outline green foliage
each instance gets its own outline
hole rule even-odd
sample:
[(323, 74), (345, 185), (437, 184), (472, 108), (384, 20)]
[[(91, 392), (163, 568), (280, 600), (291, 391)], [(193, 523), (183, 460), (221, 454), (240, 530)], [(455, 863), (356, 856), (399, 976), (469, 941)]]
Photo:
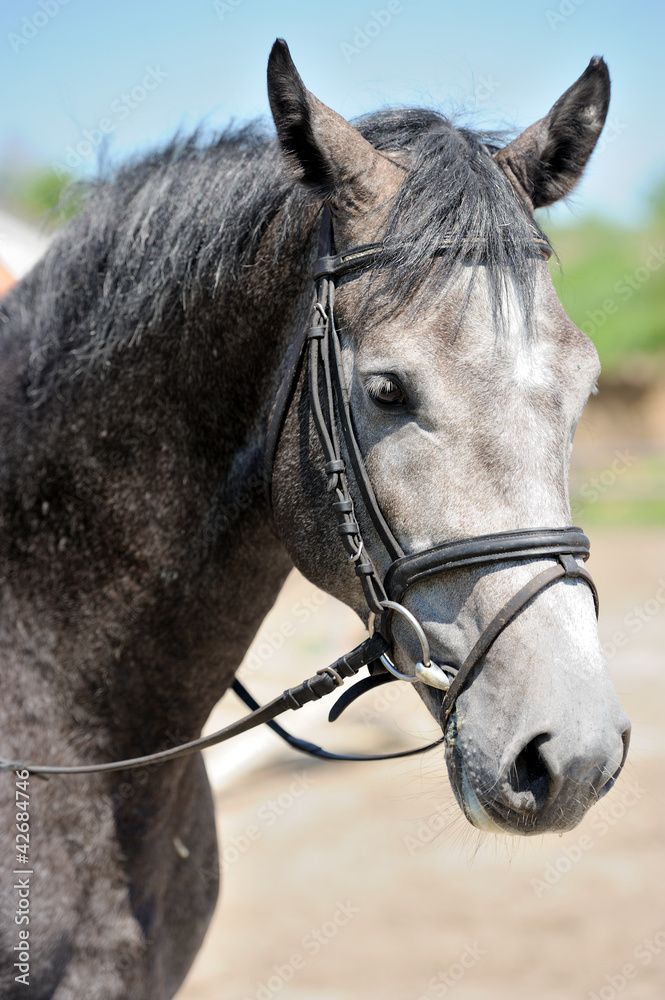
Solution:
[(665, 456), (658, 452), (647, 449), (631, 448), (632, 462), (609, 480), (603, 478), (611, 468), (612, 457), (618, 453), (599, 452), (596, 462), (585, 467), (578, 466), (573, 468), (570, 475), (570, 494), (573, 522), (585, 525), (615, 526), (665, 524)]
[(665, 227), (665, 178), (654, 188), (649, 200), (649, 204), (656, 222), (660, 224), (661, 232)]
[(81, 191), (74, 182), (71, 176), (46, 168), (35, 168), (20, 172), (7, 170), (0, 172), (0, 200), (7, 208), (31, 221), (53, 227), (61, 224), (78, 212), (82, 201)]
[(652, 499), (640, 501), (626, 501), (606, 502), (593, 507), (581, 504), (579, 512), (573, 520), (589, 527), (594, 526), (617, 528), (636, 525), (645, 526), (665, 524), (665, 500)]
[(549, 232), (560, 262), (552, 259), (551, 270), (555, 286), (568, 315), (596, 344), (605, 373), (618, 373), (621, 368), (639, 359), (647, 362), (656, 355), (665, 355), (665, 180), (653, 193), (649, 201), (650, 216), (641, 230), (623, 228), (597, 218), (589, 218), (572, 227)]

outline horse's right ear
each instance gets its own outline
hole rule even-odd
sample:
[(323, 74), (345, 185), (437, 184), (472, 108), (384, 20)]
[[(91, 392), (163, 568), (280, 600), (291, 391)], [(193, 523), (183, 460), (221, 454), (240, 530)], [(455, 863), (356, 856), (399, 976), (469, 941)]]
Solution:
[(531, 210), (549, 205), (570, 193), (580, 178), (602, 130), (608, 110), (610, 95), (610, 80), (607, 66), (602, 57), (597, 56), (592, 58), (587, 68), (577, 81), (561, 96), (545, 117), (534, 124), (504, 148), (495, 153), (495, 158), (520, 196)]
[(393, 193), (403, 176), (401, 169), (378, 151), (348, 122), (321, 102), (307, 90), (291, 58), (287, 43), (282, 39), (276, 39), (268, 61), (268, 94), (273, 117), (281, 146), (295, 174), (328, 201), (334, 214), (357, 215), (373, 207), (378, 198), (384, 201), (386, 192)]

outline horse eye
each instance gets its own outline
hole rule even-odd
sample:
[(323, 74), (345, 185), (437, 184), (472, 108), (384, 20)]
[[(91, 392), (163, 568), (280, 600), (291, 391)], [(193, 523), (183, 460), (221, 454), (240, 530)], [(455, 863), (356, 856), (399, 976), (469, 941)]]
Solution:
[(406, 395), (400, 384), (395, 377), (387, 375), (373, 375), (368, 377), (365, 383), (365, 387), (372, 401), (382, 406), (389, 407), (395, 407), (402, 406), (406, 403), (407, 399)]

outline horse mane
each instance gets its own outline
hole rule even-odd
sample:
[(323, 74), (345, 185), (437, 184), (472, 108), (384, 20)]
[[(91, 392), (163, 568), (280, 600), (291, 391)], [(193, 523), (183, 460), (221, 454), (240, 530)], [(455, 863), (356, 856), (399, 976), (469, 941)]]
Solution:
[[(415, 108), (385, 109), (353, 122), (378, 150), (409, 154), (409, 170), (389, 212), (383, 239), (388, 247), (387, 266), (377, 271), (364, 309), (369, 319), (408, 305), (415, 316), (423, 303), (420, 293), (424, 291), (429, 305), (437, 305), (444, 296), (449, 281), (464, 264), (487, 264), (494, 315), (500, 323), (507, 282), (512, 282), (520, 295), (527, 320), (531, 315), (535, 275), (534, 231), (543, 235), (491, 155), (505, 143), (505, 135), (458, 126), (450, 119), (435, 110)], [(445, 252), (440, 251), (445, 237)]]
[[(151, 331), (183, 337), (189, 327), (215, 320), (215, 315), (239, 282), (247, 281), (267, 227), (274, 222), (274, 263), (305, 243), (318, 218), (313, 194), (290, 176), (274, 136), (260, 120), (228, 129), (209, 142), (198, 132), (186, 138), (176, 137), (166, 147), (121, 167), (114, 173), (83, 185), (83, 211), (57, 235), (42, 261), (0, 302), (0, 321), (7, 337), (15, 323), (30, 324), (30, 389), (35, 401), (60, 374), (76, 375), (92, 366), (102, 370), (120, 350), (138, 345)], [(417, 308), (424, 283), (436, 267), (436, 282), (426, 282), (429, 303), (444, 293), (449, 277), (471, 257), (488, 264), (498, 312), (508, 273), (515, 280), (527, 307), (532, 297), (534, 266), (532, 221), (490, 154), (498, 147), (496, 135), (459, 127), (440, 113), (416, 107), (381, 110), (353, 122), (376, 148), (409, 155), (410, 167), (386, 221), (385, 242), (391, 249), (383, 267), (375, 271), (363, 309), (368, 320), (408, 303)], [(436, 256), (443, 234), (448, 240), (446, 252)]]

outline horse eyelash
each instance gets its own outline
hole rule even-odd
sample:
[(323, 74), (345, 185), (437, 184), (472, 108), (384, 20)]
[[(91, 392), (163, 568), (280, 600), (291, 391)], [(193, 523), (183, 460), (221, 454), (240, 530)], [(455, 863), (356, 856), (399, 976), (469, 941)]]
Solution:
[(383, 392), (390, 391), (391, 385), (397, 388), (404, 394), (403, 390), (398, 380), (392, 376), (379, 374), (368, 375), (364, 382), (365, 387), (369, 395), (376, 398)]

